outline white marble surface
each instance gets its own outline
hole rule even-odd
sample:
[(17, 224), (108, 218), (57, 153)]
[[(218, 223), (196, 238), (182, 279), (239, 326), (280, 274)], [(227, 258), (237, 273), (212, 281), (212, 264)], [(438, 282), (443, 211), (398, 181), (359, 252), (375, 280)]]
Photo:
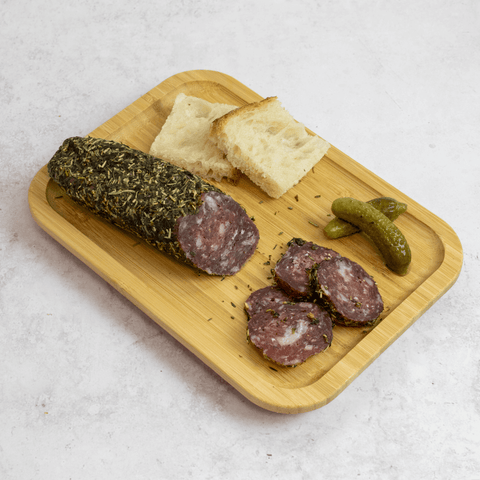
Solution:
[[(480, 307), (478, 289), (480, 278), (480, 3), (476, 0), (322, 1), (208, 1), (190, 0), (126, 2), (3, 0), (0, 5), (0, 478), (4, 480), (45, 479), (333, 479), (480, 479)], [(280, 415), (263, 410), (249, 402), (38, 227), (28, 211), (27, 190), (32, 179), (66, 137), (87, 134), (157, 84), (177, 72), (206, 68), (230, 74), (263, 96), (277, 95), (293, 115), (334, 145), (444, 219), (458, 233), (464, 248), (464, 267), (456, 284), (333, 402), (318, 410), (300, 415)]]

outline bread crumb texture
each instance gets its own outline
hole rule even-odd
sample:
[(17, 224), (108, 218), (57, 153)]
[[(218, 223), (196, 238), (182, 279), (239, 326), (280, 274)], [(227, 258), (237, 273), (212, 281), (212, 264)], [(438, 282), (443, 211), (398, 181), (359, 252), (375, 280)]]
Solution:
[(310, 135), (306, 130), (304, 125), (296, 121), (281, 104), (277, 97), (269, 97), (263, 100), (236, 109), (213, 121), (210, 130), (210, 138), (215, 145), (225, 153), (230, 163), (246, 175), (271, 197), (278, 198), (299, 182), (308, 172), (326, 153), (331, 145), (316, 135)]
[(218, 103), (211, 103), (202, 99), (180, 93), (176, 98), (171, 112), (161, 130), (151, 146), (149, 153), (163, 160), (186, 169), (204, 178), (220, 181), (224, 178), (234, 182), (238, 179), (240, 173), (227, 159), (224, 153), (215, 146), (209, 139), (209, 133), (212, 122), (227, 113), (239, 107), (236, 106)]

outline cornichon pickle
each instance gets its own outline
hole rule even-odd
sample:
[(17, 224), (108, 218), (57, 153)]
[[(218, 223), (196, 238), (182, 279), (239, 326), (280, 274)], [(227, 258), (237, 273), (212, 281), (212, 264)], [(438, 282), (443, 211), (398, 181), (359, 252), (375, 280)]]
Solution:
[[(378, 197), (367, 202), (375, 208), (380, 211), (392, 221), (396, 220), (399, 216), (407, 210), (407, 204), (399, 202), (393, 198), (389, 197)], [(354, 234), (360, 231), (360, 229), (354, 225), (343, 220), (337, 217), (329, 222), (324, 229), (324, 233), (331, 239), (336, 239)]]
[(391, 220), (388, 219), (385, 215), (368, 203), (351, 198), (339, 198), (332, 203), (332, 212), (338, 217), (346, 221), (355, 225), (365, 233), (376, 245), (383, 257), (388, 268), (400, 275), (406, 275), (411, 259), (411, 250), (404, 236)]

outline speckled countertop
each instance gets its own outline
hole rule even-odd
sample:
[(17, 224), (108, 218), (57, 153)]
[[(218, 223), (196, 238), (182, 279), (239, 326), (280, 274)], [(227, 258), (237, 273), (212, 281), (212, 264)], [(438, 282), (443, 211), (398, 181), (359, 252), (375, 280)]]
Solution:
[[(3, 0), (0, 11), (0, 472), (1, 480), (48, 479), (330, 479), (480, 479), (480, 241), (480, 5), (476, 0), (398, 1), (204, 1), (61, 1)], [(41, 229), (30, 215), (27, 194), (31, 180), (65, 138), (89, 133), (160, 82), (177, 73), (195, 68), (226, 72), (263, 96), (277, 95), (292, 114), (325, 139), (446, 221), (457, 232), (464, 249), (464, 267), (456, 284), (337, 398), (321, 409), (298, 415), (278, 415), (253, 405)]]

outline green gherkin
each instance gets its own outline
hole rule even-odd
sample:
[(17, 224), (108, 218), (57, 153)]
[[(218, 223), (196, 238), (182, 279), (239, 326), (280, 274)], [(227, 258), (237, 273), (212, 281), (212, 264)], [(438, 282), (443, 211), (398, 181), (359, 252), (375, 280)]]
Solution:
[(348, 197), (336, 199), (332, 204), (332, 212), (338, 217), (356, 226), (364, 232), (372, 241), (376, 246), (382, 255), (388, 268), (399, 275), (406, 275), (411, 261), (411, 250), (405, 237), (392, 221), (388, 219), (385, 215), (370, 204), (351, 198)]
[[(366, 202), (381, 212), (393, 222), (395, 220), (403, 213), (407, 210), (407, 205), (390, 197), (379, 197)], [(337, 217), (328, 223), (324, 229), (324, 233), (331, 239), (336, 239), (351, 235), (360, 232), (360, 228)]]

